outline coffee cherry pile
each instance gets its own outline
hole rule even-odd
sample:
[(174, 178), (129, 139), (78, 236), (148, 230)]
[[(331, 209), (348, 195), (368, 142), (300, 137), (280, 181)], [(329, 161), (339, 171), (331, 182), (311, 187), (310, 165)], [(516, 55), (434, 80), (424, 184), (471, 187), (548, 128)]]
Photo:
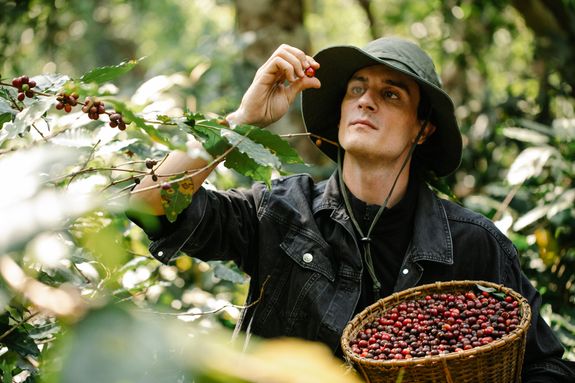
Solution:
[(88, 114), (88, 117), (93, 120), (98, 120), (100, 114), (105, 114), (105, 107), (103, 102), (94, 99), (90, 97), (87, 97), (82, 108), (83, 112)]
[(14, 78), (12, 81), (12, 85), (18, 89), (18, 93), (17, 98), (19, 101), (23, 101), (26, 97), (30, 98), (34, 97), (35, 93), (33, 89), (37, 85), (34, 80), (30, 80), (28, 76), (24, 75)]
[(73, 93), (70, 95), (66, 93), (60, 93), (57, 95), (57, 99), (58, 103), (56, 105), (56, 109), (60, 110), (64, 109), (63, 110), (67, 113), (71, 112), (72, 108), (78, 104), (78, 100), (79, 96), (77, 93)]
[(518, 301), (508, 295), (501, 299), (490, 293), (483, 291), (477, 295), (472, 291), (457, 293), (437, 293), (428, 295), (421, 299), (404, 302), (388, 310), (381, 317), (365, 326), (349, 344), (353, 352), (359, 356), (375, 360), (388, 360), (407, 359), (438, 355), (472, 349), (492, 342), (515, 330), (519, 324), (521, 315)]

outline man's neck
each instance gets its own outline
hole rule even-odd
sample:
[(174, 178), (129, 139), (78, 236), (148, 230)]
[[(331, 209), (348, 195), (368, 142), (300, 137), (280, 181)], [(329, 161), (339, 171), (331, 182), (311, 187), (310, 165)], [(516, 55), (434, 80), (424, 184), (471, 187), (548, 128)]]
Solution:
[[(396, 163), (392, 166), (375, 165), (369, 161), (359, 161), (351, 156), (344, 157), (342, 173), (344, 182), (352, 194), (357, 198), (368, 204), (383, 205), (401, 168), (401, 163)], [(406, 192), (409, 179), (409, 175), (410, 167), (408, 162), (398, 179), (392, 194), (389, 199), (386, 207), (392, 207), (402, 199)]]

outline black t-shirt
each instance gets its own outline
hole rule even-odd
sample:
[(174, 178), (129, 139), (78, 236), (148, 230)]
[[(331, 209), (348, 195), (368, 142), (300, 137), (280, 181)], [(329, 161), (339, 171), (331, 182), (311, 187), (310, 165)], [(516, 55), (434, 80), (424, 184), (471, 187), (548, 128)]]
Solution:
[[(384, 209), (371, 234), (371, 254), (376, 276), (381, 284), (380, 297), (382, 298), (391, 294), (398, 276), (402, 262), (412, 236), (414, 215), (417, 201), (418, 177), (412, 176), (409, 181), (406, 193), (399, 203), (392, 207)], [(364, 235), (367, 235), (369, 228), (381, 205), (367, 204), (349, 193), (351, 206), (355, 217)], [(356, 310), (358, 312), (375, 301), (373, 290), (373, 282), (366, 266), (363, 244), (360, 240), (361, 236), (356, 229), (356, 234), (362, 255), (364, 266), (361, 295)]]

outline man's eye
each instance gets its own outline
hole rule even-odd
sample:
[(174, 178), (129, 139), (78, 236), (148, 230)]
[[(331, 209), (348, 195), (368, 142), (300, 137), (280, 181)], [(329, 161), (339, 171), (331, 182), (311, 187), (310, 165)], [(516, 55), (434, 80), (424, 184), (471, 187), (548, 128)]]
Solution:
[(350, 93), (354, 95), (360, 95), (364, 93), (364, 88), (359, 86), (355, 86), (350, 88)]
[(386, 98), (395, 99), (399, 99), (399, 95), (395, 92), (388, 90), (387, 90), (383, 92), (384, 97)]

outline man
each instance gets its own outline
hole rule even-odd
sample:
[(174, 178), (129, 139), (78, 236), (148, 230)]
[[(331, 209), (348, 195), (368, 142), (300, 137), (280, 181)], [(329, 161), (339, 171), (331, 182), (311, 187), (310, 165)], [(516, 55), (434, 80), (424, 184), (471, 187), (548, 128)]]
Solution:
[[(197, 190), (190, 205), (172, 225), (165, 220), (159, 229), (144, 228), (152, 240), (151, 252), (159, 261), (168, 262), (181, 252), (203, 259), (232, 259), (251, 276), (249, 302), (262, 298), (244, 314), (243, 327), (262, 337), (291, 336), (324, 342), (337, 354), (343, 328), (355, 314), (379, 298), (416, 285), (443, 280), (486, 280), (507, 285), (525, 296), (533, 307), (533, 322), (529, 332), (524, 368), (524, 382), (572, 382), (574, 375), (571, 363), (561, 359), (563, 349), (539, 314), (540, 298), (520, 269), (517, 252), (511, 242), (488, 220), (451, 202), (439, 199), (425, 184), (425, 173), (432, 171), (439, 176), (449, 175), (459, 166), (462, 148), (461, 137), (450, 97), (443, 91), (431, 58), (413, 43), (398, 38), (382, 38), (372, 42), (363, 49), (345, 46), (325, 49), (312, 58), (296, 48), (283, 44), (258, 71), (239, 108), (226, 118), (231, 125), (245, 123), (264, 127), (282, 117), (301, 91), (303, 116), (307, 130), (321, 141), (320, 149), (338, 163), (338, 170), (327, 180), (317, 183), (308, 175), (295, 175), (274, 180), (271, 190), (256, 182), (250, 190), (209, 191), (199, 187), (210, 172), (204, 172), (192, 178)], [(158, 175), (205, 167), (207, 161), (175, 152), (155, 171)], [(155, 183), (148, 176), (134, 190), (133, 199), (150, 205), (160, 217), (163, 213), (158, 190), (139, 191)], [(307, 77), (304, 71), (310, 67), (317, 71), (317, 77)]]

